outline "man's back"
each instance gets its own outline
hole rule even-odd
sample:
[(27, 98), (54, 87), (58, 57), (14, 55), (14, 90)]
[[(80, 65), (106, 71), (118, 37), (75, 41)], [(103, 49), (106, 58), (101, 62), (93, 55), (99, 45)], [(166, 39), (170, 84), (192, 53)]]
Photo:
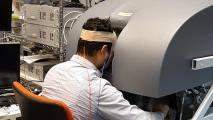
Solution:
[(104, 79), (100, 78), (101, 75), (97, 68), (90, 62), (82, 57), (78, 56), (79, 55), (74, 55), (71, 60), (64, 63), (59, 64), (53, 67), (47, 74), (45, 78), (43, 88), (42, 95), (54, 99), (60, 100), (64, 102), (69, 106), (73, 113), (75, 119), (78, 120), (105, 120), (103, 119), (110, 120), (159, 120), (163, 118), (161, 114), (155, 113), (146, 112), (140, 109), (134, 105), (130, 105), (128, 101), (124, 99), (122, 93), (112, 86), (109, 82)]
[(45, 78), (44, 83), (42, 94), (43, 95), (47, 97), (60, 100), (65, 102), (69, 106), (73, 113), (75, 118), (78, 119), (85, 119), (90, 120), (90, 117), (95, 117), (95, 113), (97, 112), (97, 107), (100, 85), (100, 80), (96, 77), (98, 72), (94, 70), (92, 64), (86, 62), (89, 62), (87, 61), (83, 61), (86, 63), (79, 63), (75, 62), (75, 59), (57, 65), (52, 68), (47, 74)]

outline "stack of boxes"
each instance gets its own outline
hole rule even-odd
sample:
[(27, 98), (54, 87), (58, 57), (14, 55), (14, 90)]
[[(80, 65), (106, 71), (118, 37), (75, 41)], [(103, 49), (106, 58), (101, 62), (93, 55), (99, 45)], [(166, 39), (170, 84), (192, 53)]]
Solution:
[[(24, 23), (23, 27), (22, 34), (26, 40), (29, 40), (38, 43), (46, 45), (57, 48), (59, 48), (59, 7), (55, 7), (47, 5), (41, 5), (29, 4), (25, 4), (23, 7)], [(81, 12), (84, 10), (81, 8), (64, 8), (64, 15), (65, 15), (73, 11), (77, 11)], [(75, 12), (74, 13), (67, 15), (65, 19), (64, 17), (64, 23), (69, 19), (74, 17), (80, 13)], [(68, 30), (70, 29), (65, 29)]]
[[(55, 7), (47, 5), (26, 4), (22, 7), (22, 10), (24, 22), (24, 23), (22, 27), (22, 35), (25, 39), (26, 40), (45, 45), (55, 48), (59, 48), (59, 7)], [(45, 75), (50, 68), (54, 65), (60, 62), (56, 61), (58, 60), (54, 60), (46, 59), (47, 60), (37, 61), (30, 64), (26, 63), (25, 63), (21, 65), (21, 77), (27, 80), (35, 80), (39, 81), (43, 80)], [(74, 18), (84, 11), (84, 9), (82, 8), (64, 8), (64, 16), (63, 23), (65, 23), (69, 20)], [(71, 20), (66, 26), (65, 33), (68, 33), (70, 29), (69, 30)]]

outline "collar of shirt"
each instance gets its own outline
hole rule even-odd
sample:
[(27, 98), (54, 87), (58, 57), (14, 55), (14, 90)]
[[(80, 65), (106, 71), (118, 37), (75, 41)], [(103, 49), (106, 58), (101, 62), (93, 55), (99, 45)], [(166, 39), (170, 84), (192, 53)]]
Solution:
[(78, 55), (73, 55), (71, 59), (69, 60), (75, 62), (81, 65), (83, 66), (81, 67), (84, 67), (95, 70), (98, 77), (101, 77), (101, 73), (95, 66), (95, 65), (88, 60)]

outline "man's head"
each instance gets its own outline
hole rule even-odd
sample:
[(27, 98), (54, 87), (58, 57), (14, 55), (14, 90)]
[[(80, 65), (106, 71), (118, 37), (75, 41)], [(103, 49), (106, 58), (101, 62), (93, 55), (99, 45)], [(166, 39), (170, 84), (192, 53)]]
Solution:
[(80, 38), (78, 43), (77, 54), (82, 55), (80, 56), (84, 57), (94, 63), (97, 68), (101, 68), (106, 60), (107, 60), (110, 54), (112, 46), (112, 43), (114, 43), (116, 39), (116, 36), (111, 26), (109, 19), (105, 19), (94, 18), (87, 20), (87, 21), (83, 26), (83, 27)]

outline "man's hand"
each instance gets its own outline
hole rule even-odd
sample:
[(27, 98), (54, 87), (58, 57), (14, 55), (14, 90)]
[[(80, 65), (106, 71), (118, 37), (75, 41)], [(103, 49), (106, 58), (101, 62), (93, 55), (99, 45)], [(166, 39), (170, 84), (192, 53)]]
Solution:
[(164, 114), (164, 119), (167, 115), (169, 110), (169, 106), (165, 104), (159, 103), (155, 103), (157, 104), (154, 104), (153, 108), (153, 112), (160, 112)]

